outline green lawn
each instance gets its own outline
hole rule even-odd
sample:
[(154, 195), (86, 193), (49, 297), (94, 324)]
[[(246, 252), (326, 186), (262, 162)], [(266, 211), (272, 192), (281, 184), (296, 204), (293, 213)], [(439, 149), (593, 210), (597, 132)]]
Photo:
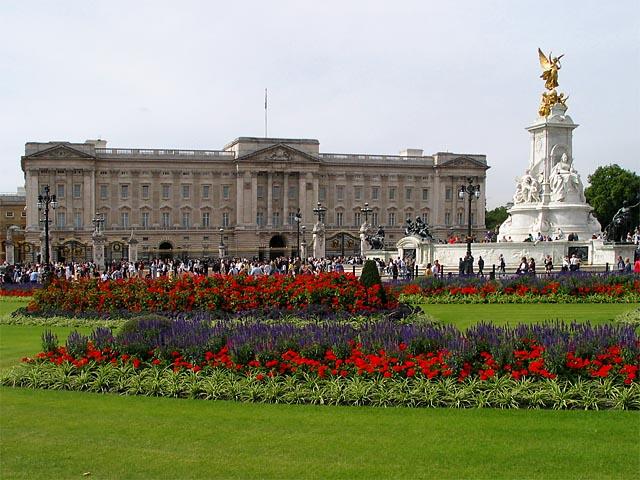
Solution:
[[(116, 478), (510, 478), (634, 478), (640, 468), (640, 412), (622, 412), (465, 410), (271, 405), (100, 395), (86, 393), (0, 388), (0, 478), (79, 478), (89, 471), (91, 479)], [(476, 320), (491, 319), (497, 323), (513, 323), (554, 318), (605, 321), (635, 305), (428, 305), (424, 308), (437, 318), (464, 327)], [(0, 325), (0, 368), (6, 368), (39, 351), (42, 326)], [(52, 327), (62, 341), (72, 328)], [(0, 302), (0, 315), (9, 313), (11, 301)]]
[(463, 329), (481, 321), (491, 322), (497, 325), (514, 325), (520, 323), (535, 323), (551, 319), (561, 319), (568, 322), (573, 321), (589, 321), (593, 323), (606, 323), (611, 321), (619, 314), (638, 308), (639, 304), (612, 303), (608, 304), (425, 304), (421, 305), (422, 309), (435, 318), (447, 323), (455, 324), (458, 328)]
[(639, 412), (527, 411), (423, 409), (270, 405), (151, 398), (0, 388), (1, 417), (0, 472), (1, 478), (79, 478), (88, 471), (92, 479), (123, 478), (364, 478), (634, 478), (640, 468)]

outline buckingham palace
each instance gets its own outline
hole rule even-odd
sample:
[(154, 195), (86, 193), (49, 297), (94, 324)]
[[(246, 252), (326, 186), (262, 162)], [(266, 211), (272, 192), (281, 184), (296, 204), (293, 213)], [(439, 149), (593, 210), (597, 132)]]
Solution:
[[(404, 236), (403, 222), (419, 217), (430, 225), (432, 234), (438, 239), (465, 232), (469, 214), (475, 234), (485, 229), (485, 181), (487, 168), (486, 155), (440, 152), (426, 156), (421, 149), (404, 149), (398, 155), (321, 153), (318, 139), (303, 139), (240, 137), (218, 150), (118, 148), (108, 146), (106, 140), (88, 140), (83, 143), (63, 142), (27, 142), (21, 163), (25, 178), (26, 200), (26, 223), (23, 243), (17, 247), (17, 262), (39, 261), (43, 242), (42, 212), (38, 208), (38, 196), (46, 185), (56, 197), (57, 205), (49, 217), (50, 257), (52, 261), (83, 261), (92, 259), (92, 243), (98, 222), (104, 237), (105, 261), (127, 258), (130, 243), (136, 244), (138, 258), (144, 260), (159, 257), (204, 258), (217, 256), (222, 244), (229, 255), (262, 258), (296, 254), (301, 242), (308, 242), (320, 206), (324, 211), (326, 255), (360, 255), (359, 230), (364, 221), (386, 229), (385, 246), (391, 248)], [(470, 176), (480, 185), (481, 198), (469, 204), (456, 193)]]

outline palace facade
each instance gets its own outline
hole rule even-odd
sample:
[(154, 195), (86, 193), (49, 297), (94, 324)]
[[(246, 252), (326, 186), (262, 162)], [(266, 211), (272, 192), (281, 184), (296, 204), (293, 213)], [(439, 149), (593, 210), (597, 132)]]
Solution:
[(458, 189), (472, 176), (481, 187), (481, 197), (471, 203), (471, 216), (474, 232), (478, 234), (485, 228), (485, 184), (487, 164), (485, 155), (444, 153), (425, 155), (419, 149), (407, 149), (396, 155), (381, 155), (320, 153), (319, 140), (239, 137), (220, 150), (183, 150), (111, 148), (106, 141), (27, 143), (21, 162), (25, 177), (26, 199), (26, 224), (23, 245), (16, 245), (16, 262), (37, 261), (42, 242), (42, 216), (37, 207), (38, 195), (46, 184), (57, 197), (58, 207), (50, 213), (51, 258), (55, 261), (83, 261), (92, 259), (92, 236), (97, 219), (103, 218), (106, 262), (128, 257), (128, 242), (134, 239), (140, 259), (168, 256), (199, 258), (218, 256), (218, 246), (223, 243), (229, 256), (264, 257), (295, 254), (298, 244), (310, 243), (312, 226), (315, 222), (314, 209), (319, 202), (325, 209), (326, 255), (356, 255), (360, 253), (359, 228), (366, 219), (361, 210), (367, 202), (372, 212), (367, 214), (369, 223), (383, 226), (386, 231), (386, 243), (391, 249), (402, 236), (406, 219), (420, 217), (431, 226), (431, 231), (437, 238), (445, 239), (452, 234), (465, 234), (468, 220), (468, 201), (458, 197)]

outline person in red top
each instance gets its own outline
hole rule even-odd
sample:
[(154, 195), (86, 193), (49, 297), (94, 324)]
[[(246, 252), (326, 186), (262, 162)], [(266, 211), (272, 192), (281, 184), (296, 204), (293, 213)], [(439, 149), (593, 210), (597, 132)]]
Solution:
[(635, 260), (634, 265), (633, 272), (639, 274), (640, 274), (640, 258), (639, 258)]

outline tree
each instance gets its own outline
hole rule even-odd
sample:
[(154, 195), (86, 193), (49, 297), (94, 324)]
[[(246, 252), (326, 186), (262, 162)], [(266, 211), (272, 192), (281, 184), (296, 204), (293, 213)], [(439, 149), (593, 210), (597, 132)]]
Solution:
[[(588, 203), (593, 207), (595, 215), (603, 228), (610, 224), (613, 217), (625, 200), (631, 205), (637, 203), (640, 190), (640, 177), (636, 173), (622, 168), (616, 164), (598, 167), (594, 173), (588, 176), (589, 187), (585, 189), (585, 196)], [(636, 207), (631, 212), (632, 224), (637, 225), (640, 221), (640, 208)]]
[(366, 260), (363, 266), (360, 278), (360, 283), (366, 287), (369, 288), (375, 285), (379, 285), (378, 297), (379, 297), (383, 305), (387, 303), (387, 299), (385, 290), (381, 280), (376, 262), (372, 260)]
[(486, 211), (485, 216), (485, 223), (488, 230), (493, 230), (498, 227), (508, 218), (507, 207), (505, 206), (501, 206), (489, 211)]

